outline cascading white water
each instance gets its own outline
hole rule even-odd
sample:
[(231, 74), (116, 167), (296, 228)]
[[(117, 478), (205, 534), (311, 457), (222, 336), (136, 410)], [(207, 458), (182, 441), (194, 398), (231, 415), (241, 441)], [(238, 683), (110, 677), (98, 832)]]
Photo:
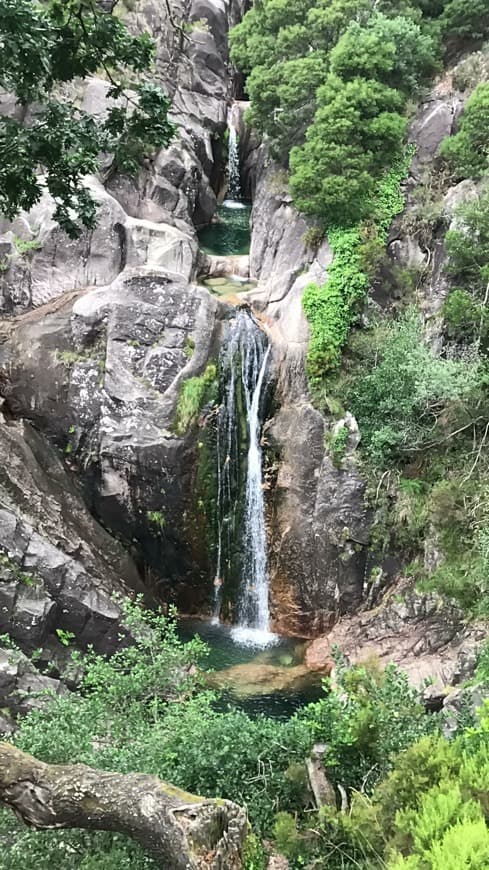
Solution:
[(247, 461), (246, 496), (245, 508), (243, 572), (238, 605), (238, 625), (234, 630), (233, 635), (242, 642), (248, 640), (256, 645), (267, 644), (271, 639), (269, 628), (269, 584), (268, 579), (262, 470), (262, 451), (260, 442), (261, 424), (259, 409), (265, 373), (270, 352), (268, 345), (258, 370), (259, 360), (253, 346), (252, 353), (247, 346), (243, 369), (243, 383), (245, 395), (249, 436), (249, 447)]
[(234, 103), (228, 111), (227, 125), (228, 127), (228, 164), (227, 168), (228, 180), (228, 185), (226, 198), (223, 205), (229, 208), (245, 208), (242, 198), (240, 172), (239, 149), (239, 144), (237, 126), (236, 111), (237, 107)]
[[(274, 642), (275, 636), (269, 631), (269, 583), (268, 579), (260, 434), (262, 425), (260, 414), (270, 348), (266, 337), (247, 311), (238, 311), (230, 337), (222, 353), (220, 363), (225, 385), (218, 421), (217, 442), (218, 476), (217, 515), (217, 563), (216, 568), (214, 621), (218, 620), (221, 605), (222, 573), (227, 574), (232, 570), (232, 554), (233, 537), (239, 535), (240, 571), (238, 597), (236, 610), (237, 622), (231, 634), (240, 643), (264, 647)], [(241, 516), (237, 499), (240, 493), (239, 480), (244, 458), (240, 452), (239, 394), (243, 396), (246, 419), (246, 434), (247, 454), (245, 470), (244, 509)]]

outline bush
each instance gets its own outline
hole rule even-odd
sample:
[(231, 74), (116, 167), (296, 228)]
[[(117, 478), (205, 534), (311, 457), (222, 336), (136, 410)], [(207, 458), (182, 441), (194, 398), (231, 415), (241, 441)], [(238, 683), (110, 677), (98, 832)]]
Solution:
[(466, 419), (472, 413), (475, 418), (479, 416), (477, 405), (484, 387), (485, 369), (483, 362), (476, 356), (464, 360), (446, 359), (439, 356), (424, 342), (419, 316), (415, 310), (410, 310), (403, 318), (388, 325), (378, 347), (378, 356), (370, 372), (359, 372), (349, 388), (349, 407), (359, 422), (365, 456), (375, 465), (382, 467), (414, 455), (445, 436), (444, 426), (453, 423), (455, 430), (461, 414)]
[(487, 309), (475, 300), (471, 293), (459, 288), (455, 288), (446, 299), (442, 309), (442, 313), (448, 338), (460, 342), (470, 343), (480, 338), (486, 345), (489, 331), (489, 313)]
[(217, 370), (215, 364), (209, 363), (202, 375), (191, 378), (183, 382), (176, 410), (174, 427), (177, 434), (182, 435), (196, 422), (199, 413), (204, 405), (216, 398), (217, 390)]
[(475, 90), (468, 101), (461, 121), (460, 130), (455, 136), (445, 139), (441, 146), (440, 153), (449, 163), (458, 179), (469, 178), (479, 178), (488, 170), (489, 146), (489, 138), (486, 133), (489, 126), (489, 83), (482, 83)]

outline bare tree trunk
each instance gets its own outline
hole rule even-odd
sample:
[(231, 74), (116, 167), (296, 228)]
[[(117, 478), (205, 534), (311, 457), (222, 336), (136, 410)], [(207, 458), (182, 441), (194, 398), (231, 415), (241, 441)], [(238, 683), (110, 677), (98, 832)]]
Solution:
[(241, 847), (247, 831), (246, 811), (231, 801), (206, 799), (185, 792), (150, 775), (109, 773), (80, 764), (68, 765), (52, 765), (41, 762), (7, 743), (0, 743), (0, 801), (21, 816), (25, 823), (39, 829), (79, 828), (120, 832), (135, 839), (167, 870), (241, 870)]

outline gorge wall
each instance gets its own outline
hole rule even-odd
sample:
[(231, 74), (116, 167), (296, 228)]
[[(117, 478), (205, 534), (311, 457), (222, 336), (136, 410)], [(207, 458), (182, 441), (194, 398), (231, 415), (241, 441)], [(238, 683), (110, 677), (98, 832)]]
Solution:
[[(171, 146), (148, 160), (136, 180), (111, 175), (86, 181), (100, 203), (98, 226), (75, 242), (67, 240), (52, 219), (53, 204), (47, 196), (34, 210), (1, 227), (0, 322), (0, 440), (5, 456), (0, 481), (0, 624), (26, 651), (41, 647), (43, 662), (65, 654), (59, 632), (73, 632), (77, 643), (108, 651), (119, 642), (120, 610), (110, 592), (144, 592), (155, 601), (176, 601), (184, 612), (210, 613), (213, 575), (208, 506), (195, 497), (207, 421), (205, 407), (197, 422), (181, 432), (174, 421), (183, 384), (215, 363), (235, 310), (197, 282), (202, 265), (195, 229), (211, 221), (222, 188), (227, 110), (235, 90), (226, 33), (244, 12), (239, 2), (200, 0), (173, 4), (173, 18), (156, 0), (148, 0), (123, 13), (130, 27), (149, 30), (157, 43), (156, 76), (170, 94), (178, 135)], [(312, 406), (304, 369), (310, 331), (300, 301), (308, 283), (323, 279), (332, 257), (328, 243), (308, 243), (308, 230), (316, 225), (295, 211), (283, 171), (268, 158), (266, 147), (250, 139), (243, 161), (254, 200), (249, 270), (259, 286), (241, 298), (252, 304), (272, 342), (275, 394), (264, 428), (266, 507), (272, 627), (279, 632), (312, 638), (330, 631), (352, 655), (373, 650), (408, 664), (414, 676), (434, 672), (445, 684), (461, 679), (480, 636), (478, 628), (465, 632), (463, 615), (434, 597), (408, 589), (401, 605), (397, 597), (407, 582), (395, 557), (385, 564), (385, 589), (373, 595), (368, 587), (370, 516), (358, 454), (360, 434), (351, 414), (339, 422), (348, 428), (344, 461), (335, 465), (325, 437), (339, 425)], [(406, 188), (408, 195), (423, 182), (423, 168), (434, 161), (440, 141), (453, 130), (464, 97), (445, 79), (421, 107), (411, 130), (417, 150)], [(423, 304), (434, 325), (443, 295), (443, 240), (437, 239)], [(394, 225), (388, 244), (392, 259), (417, 263), (427, 256), (416, 240)], [(96, 77), (80, 88), (79, 99), (90, 112), (104, 112), (108, 83)], [(20, 667), (0, 685), (5, 695), (19, 690)], [(469, 193), (467, 184), (446, 194), (448, 210)], [(389, 303), (374, 289), (373, 303), (380, 307)]]

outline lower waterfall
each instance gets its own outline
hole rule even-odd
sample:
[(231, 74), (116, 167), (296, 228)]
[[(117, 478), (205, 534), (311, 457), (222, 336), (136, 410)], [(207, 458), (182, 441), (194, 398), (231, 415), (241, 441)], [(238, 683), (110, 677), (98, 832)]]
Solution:
[(262, 470), (262, 451), (260, 441), (264, 393), (267, 385), (267, 368), (270, 352), (268, 339), (247, 310), (239, 310), (220, 358), (222, 386), (221, 402), (217, 422), (217, 533), (214, 619), (218, 620), (222, 602), (223, 584), (234, 580), (233, 573), (238, 572), (237, 595), (234, 609), (235, 623), (232, 634), (239, 642), (264, 647), (275, 640), (269, 629), (269, 584), (267, 561)]

